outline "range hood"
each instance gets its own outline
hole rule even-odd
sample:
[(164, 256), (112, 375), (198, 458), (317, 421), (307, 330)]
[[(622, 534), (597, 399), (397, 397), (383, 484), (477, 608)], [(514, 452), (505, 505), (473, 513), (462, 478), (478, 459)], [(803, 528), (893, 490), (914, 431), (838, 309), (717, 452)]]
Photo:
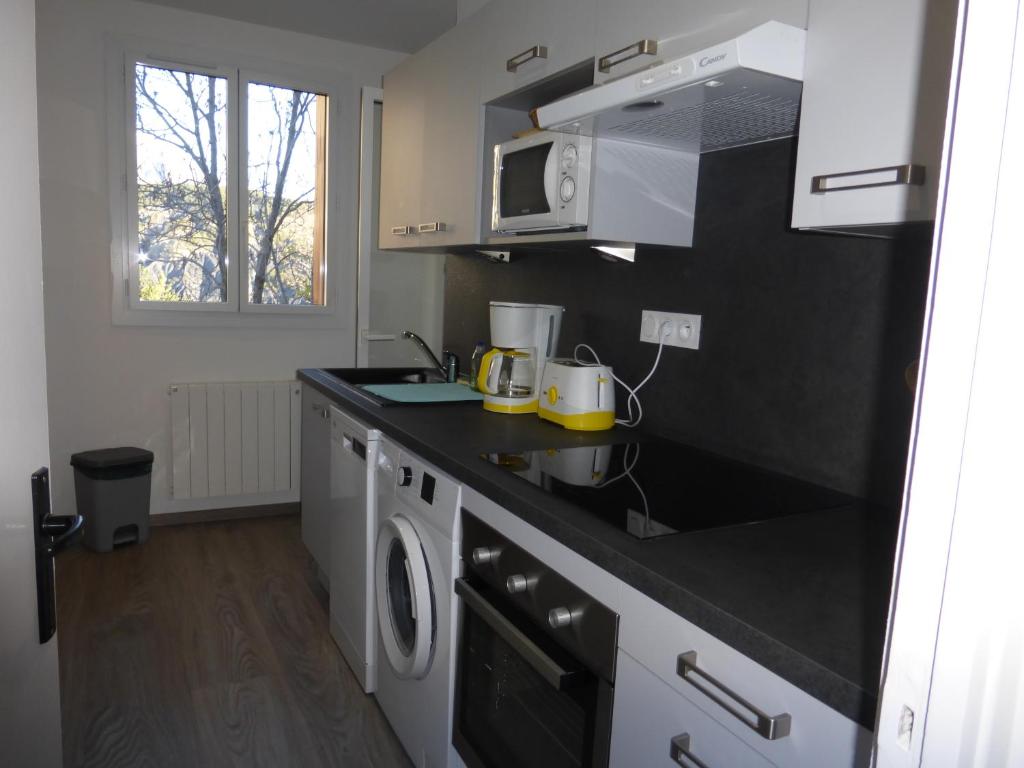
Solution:
[(696, 153), (718, 150), (795, 135), (802, 87), (805, 30), (772, 20), (728, 41), (566, 97), (537, 109), (537, 122), (541, 128), (678, 149)]

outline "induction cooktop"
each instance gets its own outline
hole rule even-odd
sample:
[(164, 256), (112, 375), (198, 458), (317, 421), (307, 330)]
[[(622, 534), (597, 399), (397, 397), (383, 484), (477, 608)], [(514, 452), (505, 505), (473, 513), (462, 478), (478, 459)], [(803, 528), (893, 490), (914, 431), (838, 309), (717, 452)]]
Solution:
[(851, 496), (667, 440), (650, 439), (585, 447), (551, 448), (481, 454), (483, 459), (641, 539), (653, 539), (674, 534), (764, 522), (781, 517), (845, 506), (856, 501)]

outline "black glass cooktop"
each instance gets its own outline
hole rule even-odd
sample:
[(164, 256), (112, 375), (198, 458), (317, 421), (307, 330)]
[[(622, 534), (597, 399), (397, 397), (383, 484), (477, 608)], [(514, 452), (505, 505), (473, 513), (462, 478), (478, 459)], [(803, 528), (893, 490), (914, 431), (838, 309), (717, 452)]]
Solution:
[(542, 449), (482, 454), (482, 458), (644, 540), (679, 533), (755, 523), (786, 516), (844, 506), (856, 500), (848, 495), (672, 442), (654, 439), (644, 441), (583, 447)]

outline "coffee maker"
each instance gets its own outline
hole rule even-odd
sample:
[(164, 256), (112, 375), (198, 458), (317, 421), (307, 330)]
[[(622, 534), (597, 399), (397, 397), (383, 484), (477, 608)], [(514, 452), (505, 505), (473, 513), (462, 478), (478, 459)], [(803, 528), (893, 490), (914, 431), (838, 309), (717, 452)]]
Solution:
[(500, 413), (537, 413), (539, 394), (545, 363), (555, 354), (564, 308), (560, 306), (503, 302), (490, 302), (491, 350), (485, 353), (481, 359), (476, 387), (484, 394), (483, 407), (487, 410)]

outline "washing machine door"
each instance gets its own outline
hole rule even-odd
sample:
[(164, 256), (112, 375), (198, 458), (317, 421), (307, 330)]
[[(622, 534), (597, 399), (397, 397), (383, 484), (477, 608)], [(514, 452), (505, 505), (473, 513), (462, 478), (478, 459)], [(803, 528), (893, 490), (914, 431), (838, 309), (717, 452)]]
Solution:
[(378, 609), (378, 621), (382, 644), (391, 667), (400, 678), (422, 678), (430, 668), (436, 625), (435, 606), (429, 566), (421, 539), (411, 521), (402, 515), (395, 515), (382, 522), (377, 539), (376, 558), (376, 589)]

